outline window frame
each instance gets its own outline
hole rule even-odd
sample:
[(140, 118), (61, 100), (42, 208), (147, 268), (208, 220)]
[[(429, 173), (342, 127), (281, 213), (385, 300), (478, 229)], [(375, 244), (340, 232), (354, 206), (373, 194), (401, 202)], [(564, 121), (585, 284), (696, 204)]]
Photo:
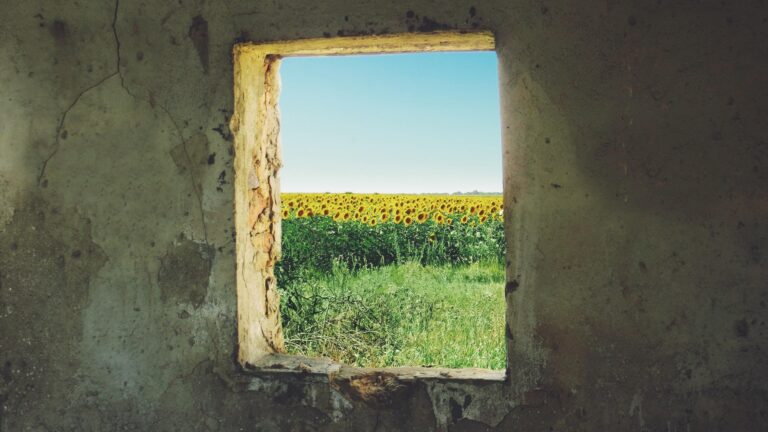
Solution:
[(494, 34), (488, 31), (456, 32), (415, 33), (307, 39), (261, 43), (239, 43), (233, 47), (234, 79), (234, 108), (230, 126), (234, 136), (234, 188), (236, 264), (238, 363), (246, 371), (333, 375), (377, 371), (396, 376), (399, 380), (432, 379), (452, 379), (499, 382), (506, 379), (508, 372), (471, 368), (434, 368), (418, 367), (356, 368), (321, 358), (312, 358), (284, 354), (284, 344), (274, 266), (280, 255), (281, 226), (279, 172), (282, 165), (280, 152), (278, 99), (280, 87), (279, 72), (280, 58), (292, 56), (307, 56), (464, 51), (495, 51)]

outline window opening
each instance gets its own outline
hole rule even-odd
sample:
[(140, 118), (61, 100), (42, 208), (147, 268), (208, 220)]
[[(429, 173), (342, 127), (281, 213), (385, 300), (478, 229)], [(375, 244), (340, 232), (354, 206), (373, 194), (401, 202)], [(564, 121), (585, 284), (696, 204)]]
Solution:
[(504, 368), (504, 241), (502, 215), (499, 107), (495, 52), (465, 52), (284, 58), (280, 64), (281, 87), (279, 100), (282, 167), (279, 175), (281, 187), (282, 257), (275, 267), (286, 351), (290, 354), (328, 357), (346, 364), (368, 367), (410, 366)]
[[(285, 354), (286, 346), (291, 347), (292, 332), (283, 333), (280, 316), (280, 304), (276, 274), (286, 283), (292, 276), (286, 276), (284, 265), (288, 260), (281, 250), (281, 218), (305, 221), (307, 215), (298, 216), (299, 207), (283, 206), (281, 202), (280, 172), (282, 165), (280, 135), (281, 121), (278, 108), (280, 89), (279, 69), (282, 61), (290, 57), (459, 51), (493, 51), (493, 34), (486, 32), (439, 32), (426, 34), (414, 33), (395, 35), (348, 37), (289, 41), (258, 44), (245, 43), (234, 46), (235, 107), (230, 126), (234, 136), (235, 164), (234, 189), (237, 267), (238, 331), (238, 360), (246, 369), (252, 367), (265, 370), (292, 369), (308, 372), (330, 373), (342, 366), (321, 359)], [(409, 228), (444, 227), (451, 214), (443, 211), (439, 197), (430, 197), (429, 212), (415, 208), (407, 214), (401, 210), (399, 223), (404, 225), (406, 216), (411, 218)], [(470, 369), (447, 370), (439, 368), (389, 369), (395, 374), (497, 380), (504, 376), (495, 371), (484, 373)], [(381, 270), (380, 262), (367, 259), (361, 261), (347, 260), (342, 279), (348, 281), (364, 272)], [(424, 270), (430, 262), (421, 259), (429, 254), (422, 251), (419, 262), (403, 263), (418, 269), (414, 274), (422, 278), (441, 272)], [(391, 354), (389, 360), (369, 362), (364, 356), (358, 356), (347, 363), (382, 366), (399, 364)], [(483, 215), (478, 214), (481, 206), (474, 205), (475, 215), (493, 221), (501, 207), (500, 200), (488, 207)], [(398, 214), (393, 206), (383, 222), (380, 210), (375, 227), (395, 226)], [(449, 364), (440, 360), (415, 360), (410, 366), (463, 366), (468, 364)], [(409, 325), (436, 311), (432, 304), (432, 312), (422, 313), (425, 309), (405, 315)], [(496, 150), (495, 166), (487, 170), (501, 173), (500, 138), (493, 143)], [(439, 249), (438, 233), (431, 232), (426, 236), (427, 244), (423, 248)], [(358, 211), (357, 228), (370, 228), (374, 224), (369, 220), (363, 224), (364, 211)], [(469, 278), (462, 274), (459, 279), (495, 279), (479, 271)], [(498, 277), (499, 309), (503, 311), (502, 278)], [(501, 335), (504, 326), (501, 312), (499, 325), (491, 326)], [(442, 293), (446, 292), (447, 280), (437, 277)], [(466, 222), (471, 227), (471, 215), (462, 221), (460, 216), (453, 226)], [(473, 154), (473, 141), (465, 146), (466, 156)], [(325, 214), (325, 221), (337, 222), (345, 216), (335, 214), (337, 221)], [(477, 219), (474, 226), (491, 226), (488, 222)], [(503, 353), (496, 364), (476, 365), (494, 367), (503, 362)], [(377, 284), (365, 282), (361, 285), (366, 289)], [(440, 192), (434, 189), (422, 189), (427, 192)], [(490, 107), (498, 110), (498, 101)], [(406, 329), (406, 337), (415, 333)], [(466, 124), (466, 129), (472, 129), (474, 124)], [(365, 319), (368, 315), (362, 314), (357, 319)], [(286, 203), (291, 199), (290, 195), (285, 195)], [(487, 117), (498, 120), (497, 114)], [(472, 206), (467, 200), (466, 211)], [(495, 72), (492, 81), (496, 88)], [(463, 163), (472, 160), (465, 156)], [(402, 264), (397, 260), (388, 263)], [(326, 324), (331, 320), (319, 321)]]

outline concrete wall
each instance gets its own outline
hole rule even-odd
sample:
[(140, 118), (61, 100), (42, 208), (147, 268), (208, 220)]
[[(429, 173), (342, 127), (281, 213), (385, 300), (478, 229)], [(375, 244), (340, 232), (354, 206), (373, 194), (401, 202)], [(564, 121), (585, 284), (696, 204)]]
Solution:
[[(0, 430), (490, 430), (765, 430), (768, 426), (768, 284), (768, 64), (768, 7), (761, 1), (644, 2), (440, 1), (258, 2), (239, 0), (75, 3), (40, 0), (0, 4), (0, 401)], [(250, 376), (236, 369), (232, 139), (228, 124), (233, 104), (231, 49), (234, 42), (474, 28), (494, 30), (499, 54), (510, 253), (508, 272), (510, 383), (504, 384), (417, 382), (406, 390), (371, 401), (317, 378)]]

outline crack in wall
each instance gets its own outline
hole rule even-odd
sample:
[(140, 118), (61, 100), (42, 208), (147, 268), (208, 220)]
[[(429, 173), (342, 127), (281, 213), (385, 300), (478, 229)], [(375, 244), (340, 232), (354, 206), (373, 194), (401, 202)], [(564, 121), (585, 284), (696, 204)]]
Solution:
[(53, 150), (43, 162), (40, 172), (38, 175), (37, 181), (38, 185), (41, 185), (49, 162), (59, 150), (63, 126), (69, 113), (78, 103), (85, 94), (98, 87), (111, 78), (118, 74), (118, 72), (113, 72), (92, 85), (81, 91), (64, 111), (56, 128), (55, 143)]
[(120, 52), (121, 44), (119, 39), (117, 30), (116, 25), (118, 19), (118, 15), (120, 0), (115, 0), (115, 7), (112, 21), (111, 26), (115, 41), (116, 45), (116, 69), (117, 73), (120, 77), (121, 86), (127, 90), (124, 83), (124, 79), (121, 72), (121, 56)]
[(166, 108), (161, 104), (156, 104), (167, 116), (174, 126), (181, 141), (183, 151), (189, 165), (189, 172), (193, 191), (196, 197), (200, 214), (205, 246), (210, 246), (208, 239), (208, 234), (202, 199), (202, 191), (199, 191), (196, 185), (197, 181), (192, 168), (193, 162), (188, 150), (187, 141), (184, 137), (182, 130), (167, 108)]
[[(203, 239), (206, 246), (210, 246), (208, 238), (208, 232), (205, 217), (202, 199), (202, 192), (198, 190), (196, 185), (198, 180), (195, 176), (191, 168), (193, 163), (188, 150), (187, 141), (184, 136), (182, 130), (168, 109), (161, 104), (156, 104), (166, 115), (174, 126), (181, 142), (185, 157), (190, 167), (190, 177), (193, 191), (196, 197), (201, 220), (203, 235)], [(135, 94), (126, 86), (123, 74), (121, 68), (121, 44), (116, 26), (118, 19), (120, 0), (116, 0), (112, 23), (111, 26), (115, 41), (116, 47), (116, 71), (113, 75), (118, 75), (120, 79), (120, 84), (127, 94), (135, 99), (147, 102), (151, 106), (155, 105), (150, 100), (140, 97)]]
[[(140, 97), (133, 93), (126, 85), (121, 69), (121, 44), (117, 30), (116, 24), (117, 24), (120, 0), (116, 0), (111, 27), (115, 42), (116, 48), (116, 70), (103, 78), (94, 84), (81, 91), (64, 111), (56, 128), (55, 143), (54, 148), (50, 154), (45, 158), (37, 178), (38, 185), (43, 186), (47, 185), (44, 178), (47, 167), (49, 163), (59, 150), (64, 124), (69, 113), (78, 103), (85, 94), (98, 87), (113, 77), (118, 76), (120, 80), (120, 84), (127, 94), (135, 99), (144, 101), (152, 105), (150, 101)], [(208, 232), (205, 217), (202, 199), (202, 194), (196, 186), (197, 179), (190, 168), (190, 176), (192, 184), (192, 188), (196, 197), (201, 220), (204, 242), (206, 246), (210, 246), (208, 239)], [(189, 153), (186, 140), (180, 127), (167, 108), (159, 104), (160, 108), (168, 117), (174, 126), (181, 141), (183, 150), (188, 164), (192, 167), (192, 160)]]
[(120, 53), (120, 43), (116, 28), (120, 0), (116, 0), (111, 26), (116, 45), (116, 70), (89, 87), (80, 92), (69, 106), (64, 111), (56, 129), (54, 149), (43, 162), (37, 181), (37, 185), (43, 185), (43, 182), (48, 163), (56, 154), (59, 150), (62, 130), (67, 117), (70, 111), (76, 106), (79, 101), (85, 94), (101, 85), (108, 80), (116, 75), (119, 75), (121, 86), (132, 96), (136, 97), (131, 94), (125, 86), (123, 77), (121, 73), (120, 64), (121, 60)]

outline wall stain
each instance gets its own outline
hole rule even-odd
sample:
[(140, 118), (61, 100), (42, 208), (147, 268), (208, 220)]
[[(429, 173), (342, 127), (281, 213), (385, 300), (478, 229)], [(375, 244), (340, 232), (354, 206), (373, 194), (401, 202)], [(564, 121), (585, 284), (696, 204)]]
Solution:
[(332, 385), (345, 395), (349, 396), (354, 400), (361, 401), (367, 405), (373, 407), (390, 407), (398, 401), (408, 400), (407, 399), (414, 389), (412, 383), (407, 383), (399, 380), (395, 374), (379, 371), (359, 375), (355, 375), (346, 379), (336, 378), (331, 380)]
[(184, 237), (177, 245), (172, 246), (160, 260), (161, 264), (157, 277), (157, 281), (161, 291), (161, 299), (166, 303), (188, 302), (196, 309), (202, 306), (208, 291), (208, 285), (214, 252), (214, 248), (196, 243)]
[(194, 182), (195, 191), (199, 197), (202, 192), (202, 185), (200, 182), (204, 175), (210, 156), (209, 148), (210, 144), (206, 135), (202, 133), (198, 132), (189, 138), (185, 146), (184, 142), (181, 142), (172, 148), (169, 152), (178, 170), (179, 174), (184, 174), (190, 171)]
[(451, 26), (444, 23), (439, 22), (426, 16), (424, 16), (421, 21), (421, 24), (417, 28), (418, 31), (425, 32), (429, 32), (441, 30), (449, 30), (453, 28)]
[(55, 41), (59, 44), (66, 43), (70, 34), (68, 26), (65, 21), (58, 20), (54, 20), (50, 28), (50, 32)]
[(197, 15), (193, 19), (192, 23), (189, 29), (188, 34), (198, 54), (198, 56), (204, 72), (207, 76), (209, 69), (209, 42), (208, 23), (201, 15)]

